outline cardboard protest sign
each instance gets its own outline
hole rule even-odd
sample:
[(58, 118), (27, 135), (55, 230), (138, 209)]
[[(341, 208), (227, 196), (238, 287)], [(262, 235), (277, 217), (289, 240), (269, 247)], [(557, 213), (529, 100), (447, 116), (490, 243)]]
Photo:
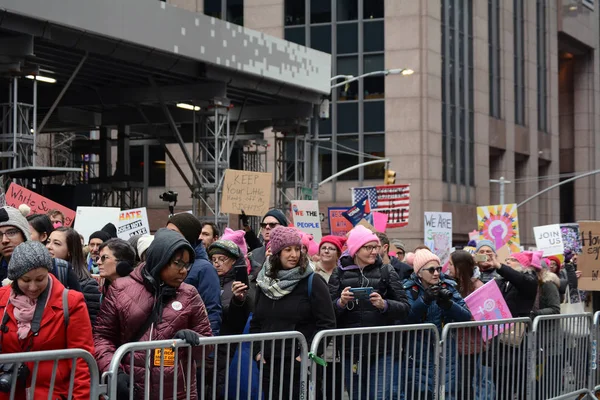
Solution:
[(329, 220), (330, 234), (337, 236), (345, 236), (353, 227), (352, 223), (345, 218), (343, 214), (344, 212), (348, 211), (348, 208), (330, 207), (328, 210)]
[(147, 211), (145, 207), (122, 211), (119, 216), (119, 224), (117, 227), (117, 233), (119, 238), (126, 240), (135, 235), (145, 235), (150, 234), (150, 226), (148, 220)]
[(519, 235), (517, 205), (515, 204), (509, 204), (505, 205), (483, 206), (477, 208), (478, 228), (480, 239), (488, 239), (495, 243), (496, 248), (499, 249), (507, 245), (509, 253), (520, 251), (520, 239)]
[(549, 225), (534, 227), (534, 233), (537, 249), (544, 252), (544, 257), (560, 254), (563, 254), (564, 250), (564, 241), (563, 243), (561, 228), (559, 224), (552, 224), (554, 225)]
[(11, 183), (5, 195), (6, 205), (17, 208), (22, 204), (27, 204), (31, 209), (31, 214), (46, 214), (49, 210), (54, 209), (61, 211), (65, 217), (65, 226), (71, 226), (75, 217), (76, 213), (72, 210), (41, 195), (14, 183)]
[(452, 213), (444, 212), (424, 212), (424, 242), (432, 251), (435, 254), (440, 258), (442, 265), (445, 265), (449, 259), (452, 246)]
[(226, 169), (222, 190), (221, 201), (221, 212), (239, 214), (244, 211), (246, 215), (263, 217), (268, 211), (271, 198), (272, 180), (272, 173), (264, 173), (258, 172)]
[[(512, 318), (510, 310), (495, 280), (492, 280), (487, 283), (469, 295), (464, 299), (466, 304), (470, 311), (475, 321), (486, 321)], [(503, 332), (504, 325), (491, 326), (481, 327), (481, 332), (483, 340), (489, 340)]]
[(106, 224), (111, 223), (118, 227), (119, 223), (120, 208), (110, 207), (84, 207), (81, 206), (77, 207), (75, 224), (74, 229), (83, 236), (85, 243), (88, 243), (89, 237), (94, 232), (102, 229)]
[(582, 252), (578, 259), (577, 268), (582, 272), (582, 276), (578, 281), (578, 288), (582, 290), (587, 290), (596, 291), (600, 290), (600, 281), (599, 277), (600, 273), (600, 221), (581, 221), (579, 224)]
[(308, 200), (294, 200), (291, 204), (293, 216), (293, 222), (294, 226), (304, 232), (312, 235), (315, 242), (320, 243), (322, 236), (322, 232), (319, 211), (318, 201)]

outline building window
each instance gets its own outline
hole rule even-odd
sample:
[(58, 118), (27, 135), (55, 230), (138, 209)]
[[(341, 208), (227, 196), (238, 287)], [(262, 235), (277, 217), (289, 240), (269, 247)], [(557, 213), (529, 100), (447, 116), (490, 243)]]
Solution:
[(524, 39), (525, 35), (524, 30), (524, 0), (513, 0), (514, 14), (513, 12), (514, 38), (514, 85), (515, 123), (521, 125), (525, 125), (525, 76)]
[(497, 118), (501, 118), (501, 66), (500, 23), (500, 0), (488, 0), (488, 39), (489, 61), (489, 74), (490, 96), (490, 116)]
[[(243, 17), (243, 11), (244, 5), (243, 0), (204, 0), (204, 14), (210, 16), (217, 18), (224, 19), (235, 24), (243, 26), (244, 22)], [(226, 18), (223, 18), (223, 9), (226, 9)]]
[[(148, 168), (149, 187), (164, 187), (166, 183), (166, 158), (164, 147), (157, 145), (150, 145), (148, 148), (148, 159), (149, 163)], [(130, 179), (134, 182), (143, 182), (144, 178), (144, 146), (131, 146), (130, 151)]]
[(538, 130), (544, 132), (548, 132), (547, 118), (547, 91), (548, 87), (547, 82), (547, 51), (546, 28), (547, 8), (545, 0), (537, 0), (536, 4), (537, 24), (536, 22), (537, 52), (537, 82), (538, 126)]
[[(447, 184), (447, 199), (451, 201), (464, 202), (472, 202), (471, 189), (474, 185), (474, 140), (473, 117), (474, 113), (473, 84), (473, 36), (472, 13), (472, 0), (441, 0), (442, 28), (442, 147), (443, 179)], [(452, 191), (450, 184), (457, 184), (465, 187), (465, 190)], [(456, 193), (455, 197), (450, 195)]]

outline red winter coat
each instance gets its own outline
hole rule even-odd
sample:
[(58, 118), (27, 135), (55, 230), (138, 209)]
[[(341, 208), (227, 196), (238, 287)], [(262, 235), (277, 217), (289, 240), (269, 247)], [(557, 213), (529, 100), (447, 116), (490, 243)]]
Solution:
[[(42, 351), (72, 348), (80, 348), (94, 354), (94, 350), (91, 324), (85, 301), (82, 293), (72, 290), (68, 291), (69, 323), (66, 330), (65, 326), (62, 295), (65, 287), (51, 273), (49, 275), (52, 280), (52, 286), (42, 318), (38, 336), (33, 339), (33, 345), (30, 351)], [(0, 315), (4, 315), (5, 309), (9, 319), (7, 326), (9, 332), (2, 334), (2, 353), (11, 353), (24, 352), (27, 348), (29, 341), (29, 337), (22, 341), (17, 338), (17, 324), (13, 313), (14, 307), (11, 303), (7, 306), (11, 290), (10, 286), (0, 287)], [(73, 400), (88, 400), (90, 396), (90, 378), (88, 366), (83, 360), (79, 359), (76, 366), (73, 394)], [(40, 362), (33, 399), (47, 399), (48, 397), (54, 361)], [(58, 399), (62, 396), (67, 397), (69, 387), (72, 361), (67, 359), (58, 362), (58, 366), (52, 399)], [(27, 387), (31, 384), (34, 363), (26, 363), (30, 372)], [(26, 399), (23, 389), (17, 389), (14, 399)], [(9, 399), (9, 393), (0, 393), (0, 399)]]
[[(103, 301), (97, 319), (94, 334), (94, 341), (96, 348), (96, 359), (101, 373), (107, 370), (114, 354), (118, 347), (129, 342), (151, 314), (155, 298), (144, 286), (140, 266), (133, 271), (129, 277), (119, 278), (111, 284)], [(210, 324), (204, 304), (195, 287), (182, 282), (175, 297), (164, 306), (161, 322), (150, 329), (141, 337), (140, 341), (159, 340), (168, 340), (173, 338), (176, 332), (182, 329), (190, 329), (203, 336), (212, 336)], [(179, 352), (178, 384), (178, 399), (186, 398), (188, 349)], [(134, 359), (134, 380), (138, 393), (142, 396), (145, 373), (145, 352), (136, 352)], [(150, 398), (159, 398), (160, 386), (160, 367), (153, 364), (154, 351), (151, 355)], [(174, 367), (164, 367), (163, 399), (172, 399)], [(195, 365), (193, 365), (191, 376), (191, 399), (197, 399)], [(124, 371), (130, 375), (130, 359), (127, 355), (120, 364)], [(204, 353), (202, 346), (193, 349), (193, 359), (200, 360)], [(206, 357), (213, 349), (204, 348)], [(175, 302), (182, 303), (180, 308), (178, 303), (173, 307)]]

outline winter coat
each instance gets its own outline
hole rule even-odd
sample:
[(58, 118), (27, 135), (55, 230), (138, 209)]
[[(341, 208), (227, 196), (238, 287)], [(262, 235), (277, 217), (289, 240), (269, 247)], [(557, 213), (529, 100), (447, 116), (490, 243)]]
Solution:
[(496, 279), (500, 277), (498, 273), (494, 268), (491, 268), (487, 270), (481, 270), (480, 268), (480, 277), (479, 279), (483, 282), (481, 283), (485, 284), (494, 279)]
[(191, 269), (188, 273), (184, 282), (195, 287), (205, 305), (212, 331), (214, 336), (218, 336), (220, 331), (222, 317), (222, 313), (219, 278), (215, 268), (209, 260), (207, 253), (202, 243), (201, 241), (195, 248), (195, 260)]
[[(28, 349), (29, 339), (19, 340), (17, 336), (17, 323), (13, 312), (14, 308), (12, 304), (7, 305), (11, 291), (11, 286), (0, 288), (0, 314), (7, 313), (9, 319), (6, 325), (7, 331), (1, 335), (2, 353), (18, 353), (26, 351), (45, 351), (72, 348), (82, 349), (94, 354), (94, 348), (92, 333), (92, 329), (83, 295), (79, 292), (72, 290), (68, 290), (68, 308), (69, 322), (65, 329), (63, 302), (63, 295), (64, 287), (57, 278), (50, 274), (52, 285), (43, 314), (38, 335), (33, 339), (32, 346)], [(77, 359), (73, 390), (73, 400), (88, 400), (90, 396), (90, 378), (88, 366), (82, 359)], [(35, 392), (32, 398), (37, 399), (48, 399), (51, 378), (54, 366), (54, 361), (41, 361), (39, 365), (36, 380)], [(59, 360), (54, 385), (53, 399), (60, 398), (66, 398), (69, 390), (72, 360)], [(25, 363), (30, 371), (27, 386), (31, 384), (34, 362)], [(24, 389), (17, 389), (15, 399), (26, 399)], [(0, 399), (9, 399), (9, 393), (0, 393)], [(30, 338), (34, 335), (30, 331)]]
[[(461, 354), (470, 355), (479, 353), (486, 348), (486, 344), (483, 340), (480, 328), (476, 327), (472, 327), (470, 328), (463, 328), (456, 331), (457, 345), (457, 351)], [(484, 285), (478, 278), (474, 282), (474, 291), (478, 289)]]
[(524, 317), (529, 317), (530, 313), (534, 306), (538, 288), (538, 281), (536, 273), (530, 269), (522, 269), (516, 270), (503, 264), (497, 271), (501, 278), (497, 280), (498, 285), (509, 308), (513, 318)]
[(252, 268), (251, 273), (255, 277), (257, 277), (264, 264), (266, 260), (266, 246), (263, 245), (251, 251), (248, 255), (248, 257), (251, 261)]
[(101, 294), (98, 282), (93, 277), (88, 277), (79, 281), (85, 300), (92, 325), (95, 326), (97, 315), (100, 309)]
[[(336, 312), (338, 328), (349, 328), (394, 325), (397, 320), (404, 319), (408, 314), (410, 306), (398, 275), (392, 266), (383, 263), (379, 256), (374, 264), (366, 266), (361, 270), (346, 251), (338, 262), (338, 266), (333, 272), (329, 281), (329, 292)], [(387, 306), (383, 312), (372, 305), (370, 301), (357, 301), (349, 303), (343, 309), (337, 304), (345, 287), (357, 288), (362, 287), (371, 287), (380, 294), (387, 303)], [(388, 279), (382, 279), (382, 272), (385, 268), (387, 272)]]
[[(314, 274), (312, 281), (312, 288), (310, 298), (308, 291), (308, 277), (299, 281), (297, 285), (291, 292), (278, 300), (268, 298), (258, 286), (256, 290), (254, 312), (250, 327), (250, 333), (259, 333), (293, 331), (298, 331), (304, 335), (310, 348), (313, 338), (318, 331), (336, 328), (336, 321), (328, 290), (327, 285), (321, 276)], [(293, 352), (295, 357), (300, 355), (300, 348), (292, 349), (290, 341), (286, 341), (286, 348), (283, 353), (286, 358)], [(275, 358), (281, 357), (281, 342), (275, 344), (273, 354)], [(265, 345), (265, 359), (269, 361), (272, 349), (270, 345)], [(253, 349), (253, 355), (258, 354), (261, 350), (259, 342)]]
[(401, 281), (405, 281), (404, 280), (409, 278), (413, 272), (413, 267), (401, 261), (396, 257), (390, 257), (390, 264), (393, 266), (397, 273)]
[[(127, 277), (120, 278), (112, 282), (102, 303), (94, 333), (94, 341), (96, 348), (96, 361), (101, 372), (106, 372), (118, 346), (129, 343), (151, 315), (155, 298), (145, 287), (141, 272), (142, 264)], [(149, 328), (138, 341), (161, 340), (171, 340), (179, 330), (190, 329), (202, 336), (212, 336), (209, 319), (204, 304), (197, 291), (193, 286), (183, 283), (177, 289), (175, 297), (168, 300), (164, 307), (160, 321)], [(180, 350), (177, 377), (178, 399), (186, 398), (187, 350)], [(134, 358), (134, 382), (139, 393), (143, 393), (143, 385), (145, 373), (145, 352), (136, 352)], [(152, 398), (158, 398), (160, 393), (160, 367), (151, 363), (150, 380)], [(174, 367), (164, 367), (164, 385), (163, 395), (165, 399), (172, 399)], [(194, 360), (200, 360), (204, 354), (208, 355), (212, 350), (212, 346), (194, 347), (192, 352)], [(197, 399), (196, 374), (191, 373), (191, 399)], [(125, 373), (131, 374), (130, 359), (128, 355), (122, 359), (121, 367)], [(194, 363), (192, 371), (196, 368)]]
[[(558, 315), (561, 311), (560, 304), (561, 304), (559, 291), (560, 281), (557, 275), (549, 271), (545, 271), (538, 289), (537, 310), (533, 310), (532, 317), (540, 315)], [(558, 354), (562, 351), (565, 337), (560, 327), (560, 323), (555, 320), (544, 320), (538, 328), (545, 333), (538, 336), (537, 347), (542, 350), (539, 354), (547, 356)]]

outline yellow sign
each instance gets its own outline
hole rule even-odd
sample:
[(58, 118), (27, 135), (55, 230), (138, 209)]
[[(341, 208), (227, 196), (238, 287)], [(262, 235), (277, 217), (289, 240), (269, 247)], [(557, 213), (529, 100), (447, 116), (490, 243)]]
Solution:
[(490, 240), (495, 244), (496, 249), (500, 249), (506, 245), (508, 248), (508, 253), (520, 252), (520, 243), (518, 223), (518, 216), (516, 203), (504, 205), (482, 206), (477, 208), (479, 238)]
[(163, 366), (166, 367), (174, 367), (175, 359), (175, 353), (173, 349), (166, 348), (164, 349), (155, 349), (154, 356), (154, 366), (160, 367), (161, 363), (161, 353), (165, 352), (164, 353)]

